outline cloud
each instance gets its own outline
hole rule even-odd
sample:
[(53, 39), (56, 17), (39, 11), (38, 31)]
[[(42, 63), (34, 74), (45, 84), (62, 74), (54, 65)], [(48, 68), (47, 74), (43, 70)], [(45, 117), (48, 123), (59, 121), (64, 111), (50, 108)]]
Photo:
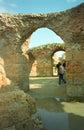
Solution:
[(68, 3), (75, 2), (78, 0), (67, 0)]

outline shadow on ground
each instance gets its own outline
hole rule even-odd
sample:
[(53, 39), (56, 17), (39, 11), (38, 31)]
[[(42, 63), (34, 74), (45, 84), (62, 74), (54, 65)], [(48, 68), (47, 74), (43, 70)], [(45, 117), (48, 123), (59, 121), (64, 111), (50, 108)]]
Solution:
[(68, 119), (69, 121), (69, 130), (84, 130), (84, 116), (74, 115), (76, 114), (69, 113)]

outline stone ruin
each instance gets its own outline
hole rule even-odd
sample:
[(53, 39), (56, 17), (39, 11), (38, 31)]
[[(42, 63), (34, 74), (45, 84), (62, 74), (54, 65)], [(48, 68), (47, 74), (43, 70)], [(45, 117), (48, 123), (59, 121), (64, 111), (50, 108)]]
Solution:
[(28, 49), (27, 53), (29, 57), (29, 75), (32, 76), (37, 76), (41, 77), (43, 76), (48, 77), (52, 77), (53, 75), (53, 64), (52, 57), (55, 52), (60, 51), (65, 51), (65, 44), (54, 43), (52, 44), (47, 44), (43, 46), (36, 47), (34, 48)]
[(18, 89), (11, 91), (3, 93), (0, 94), (0, 130), (43, 130), (43, 128), (41, 118), (39, 113), (37, 112), (36, 107), (35, 100), (29, 95), (20, 90), (16, 90)]
[[(83, 3), (78, 6), (63, 12), (44, 14), (24, 14), (26, 15), (20, 14), (15, 15), (9, 14), (0, 14), (0, 130), (25, 130), (29, 129), (34, 130), (42, 129), (43, 128), (38, 128), (38, 129), (34, 126), (36, 121), (32, 119), (32, 116), (36, 114), (36, 110), (35, 103), (34, 99), (27, 94), (26, 93), (29, 89), (29, 58), (27, 52), (28, 47), (29, 43), (32, 33), (38, 29), (39, 28), (45, 27), (52, 30), (53, 31), (61, 37), (66, 45), (65, 44), (66, 50), (66, 56), (67, 68), (66, 66), (67, 74), (67, 87), (66, 85), (67, 91), (67, 96), (70, 97), (76, 97), (83, 98), (84, 100), (84, 3)], [(39, 123), (36, 123), (36, 127)]]

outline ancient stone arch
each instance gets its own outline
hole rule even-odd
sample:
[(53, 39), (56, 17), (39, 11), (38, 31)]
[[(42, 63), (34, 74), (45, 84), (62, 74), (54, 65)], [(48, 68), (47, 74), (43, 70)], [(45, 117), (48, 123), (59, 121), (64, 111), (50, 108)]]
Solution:
[[(32, 33), (37, 29), (42, 27), (46, 27), (52, 30), (63, 39), (63, 40), (66, 44), (66, 48), (67, 68), (67, 95), (73, 97), (83, 97), (84, 95), (84, 12), (84, 3), (82, 3), (82, 4), (76, 7), (66, 11), (56, 13), (44, 14), (35, 14), (37, 15), (31, 14), (26, 14), (24, 15), (20, 14), (16, 15), (8, 14), (0, 14), (0, 56), (2, 60), (3, 58), (4, 63), (3, 67), (4, 67), (6, 77), (10, 80), (9, 84), (13, 83), (17, 85), (22, 89), (27, 92), (29, 84), (28, 77), (29, 79), (28, 68), (28, 58), (26, 54), (28, 44)], [(7, 81), (5, 85), (9, 85), (7, 83)]]
[(51, 76), (53, 76), (52, 60), (52, 56), (55, 52), (60, 51), (65, 51), (65, 45), (63, 44), (59, 44), (53, 43), (55, 44), (47, 44), (43, 46), (41, 46), (34, 48), (28, 50), (27, 53), (29, 57), (29, 68), (30, 68), (29, 70), (31, 71), (33, 63), (34, 63), (34, 70), (33, 68), (34, 74), (33, 71), (31, 76), (42, 76), (40, 77), (44, 76), (48, 76), (46, 77)]

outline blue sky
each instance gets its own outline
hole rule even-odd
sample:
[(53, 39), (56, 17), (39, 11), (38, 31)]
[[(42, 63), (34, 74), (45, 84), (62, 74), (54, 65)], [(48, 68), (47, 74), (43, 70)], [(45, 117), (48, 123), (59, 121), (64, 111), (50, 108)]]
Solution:
[(63, 11), (67, 9), (69, 9), (83, 2), (84, 2), (84, 0), (0, 0), (0, 12), (12, 13), (16, 14), (14, 13), (27, 13), (25, 14), (34, 13), (45, 13), (54, 12)]
[[(19, 13), (24, 14), (35, 14), (40, 13), (44, 14), (53, 12), (57, 12), (64, 11), (71, 8), (76, 6), (79, 5), (79, 4), (84, 2), (84, 0), (0, 0), (0, 13), (4, 13), (19, 14)], [(29, 47), (33, 47), (49, 43), (63, 43), (62, 39), (53, 32), (53, 31), (46, 28), (45, 29), (43, 28), (44, 29), (39, 29), (34, 32), (31, 37)]]

